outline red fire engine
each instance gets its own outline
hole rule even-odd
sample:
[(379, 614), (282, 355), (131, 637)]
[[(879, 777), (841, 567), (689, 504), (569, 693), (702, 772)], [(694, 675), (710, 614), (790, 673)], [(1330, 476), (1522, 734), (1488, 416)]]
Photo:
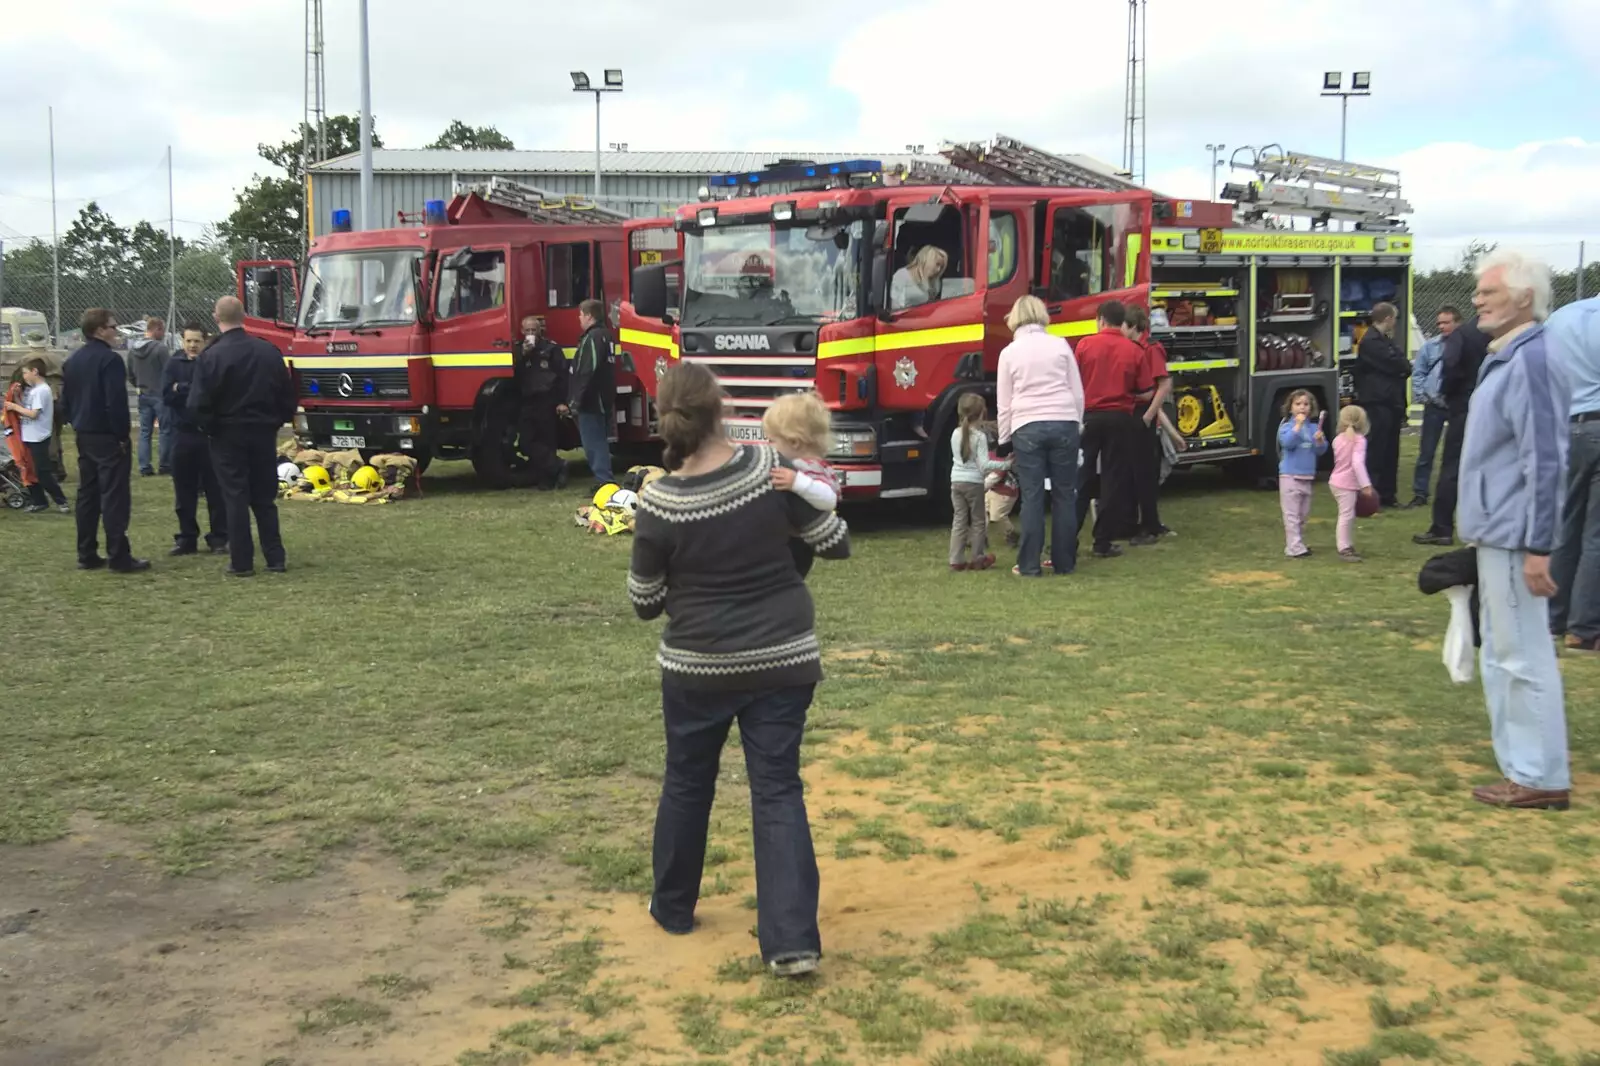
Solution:
[[(1053, 334), (1074, 338), (1094, 333), (1097, 307), (1106, 300), (1156, 307), (1157, 338), (1168, 346), (1179, 395), (1167, 413), (1191, 445), (1184, 461), (1240, 460), (1237, 469), (1256, 472), (1273, 449), (1277, 406), (1288, 392), (1304, 386), (1334, 405), (1339, 391), (1330, 300), (1338, 291), (1338, 264), (1323, 254), (1333, 235), (1279, 239), (1284, 231), (1236, 226), (1233, 204), (1169, 200), (1129, 182), (1003, 137), (988, 144), (947, 147), (948, 166), (920, 164), (903, 174), (887, 174), (873, 161), (799, 164), (711, 178), (711, 187), (727, 196), (681, 207), (673, 220), (628, 223), (628, 244), (641, 264), (632, 271), (620, 313), (620, 341), (652, 396), (659, 376), (680, 359), (708, 364), (728, 393), (727, 431), (737, 439), (760, 440), (760, 414), (782, 393), (815, 387), (834, 414), (829, 460), (841, 471), (845, 499), (939, 496), (950, 469), (950, 439), (958, 400), (966, 392), (982, 392), (993, 410), (998, 354), (1011, 339), (1003, 318), (1019, 296), (1032, 293), (1046, 300)], [(1350, 264), (1406, 276), (1410, 239), (1393, 223), (1394, 238), (1351, 235)], [(1307, 292), (1299, 355), (1267, 358), (1285, 292)]]
[[(334, 211), (335, 232), (311, 242), (303, 284), (295, 265), (285, 261), (241, 262), (237, 268), (238, 292), (247, 309), (246, 329), (279, 347), (292, 369), (299, 403), (295, 432), (319, 448), (408, 453), (420, 460), (470, 458), (480, 477), (495, 488), (528, 483), (525, 455), (519, 445), (519, 397), (512, 378), (512, 350), (524, 315), (544, 315), (548, 335), (572, 354), (578, 338), (578, 305), (591, 297), (617, 311), (626, 271), (641, 260), (624, 255), (623, 217), (497, 178), (449, 201), (429, 201), (418, 225), (349, 233), (349, 211)], [(649, 438), (647, 402), (626, 358), (618, 358), (615, 440), (625, 445)], [(564, 421), (562, 447), (577, 446), (576, 427)]]

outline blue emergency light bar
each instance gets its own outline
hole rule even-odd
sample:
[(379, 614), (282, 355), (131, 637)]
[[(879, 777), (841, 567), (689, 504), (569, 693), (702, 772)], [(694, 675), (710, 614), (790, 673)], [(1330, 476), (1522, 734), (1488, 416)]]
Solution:
[(338, 233), (347, 233), (352, 231), (351, 211), (347, 209), (336, 209), (331, 213), (332, 231)]
[(424, 202), (424, 218), (426, 224), (437, 226), (445, 225), (447, 221), (446, 214), (446, 202), (442, 199), (429, 199)]
[(820, 178), (848, 178), (853, 175), (879, 173), (883, 170), (881, 161), (864, 159), (824, 163), (801, 164), (768, 167), (760, 171), (709, 176), (708, 185), (714, 188), (732, 188), (789, 182)]

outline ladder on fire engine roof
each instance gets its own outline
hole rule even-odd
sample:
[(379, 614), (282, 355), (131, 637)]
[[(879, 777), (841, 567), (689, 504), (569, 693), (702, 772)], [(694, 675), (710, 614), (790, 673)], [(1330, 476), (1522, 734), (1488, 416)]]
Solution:
[(553, 224), (613, 223), (628, 220), (631, 216), (599, 206), (589, 199), (579, 196), (562, 196), (500, 176), (491, 176), (487, 182), (467, 185), (465, 191), (475, 192), (486, 201), (519, 211), (535, 222)]
[[(1090, 168), (1004, 135), (998, 135), (990, 142), (945, 143), (939, 152), (949, 163), (952, 174), (944, 179), (953, 183), (1084, 188), (1112, 191), (1136, 190), (1143, 188), (1128, 178)], [(919, 179), (938, 178), (937, 172), (946, 171), (945, 167), (923, 164), (910, 168), (910, 173)]]
[(1314, 229), (1333, 220), (1354, 222), (1358, 230), (1392, 231), (1404, 228), (1399, 216), (1412, 212), (1412, 206), (1401, 195), (1400, 174), (1395, 170), (1269, 147), (1255, 153), (1249, 166), (1260, 178), (1247, 185), (1227, 184), (1221, 198), (1238, 202), (1243, 222), (1258, 222), (1270, 215), (1311, 218)]

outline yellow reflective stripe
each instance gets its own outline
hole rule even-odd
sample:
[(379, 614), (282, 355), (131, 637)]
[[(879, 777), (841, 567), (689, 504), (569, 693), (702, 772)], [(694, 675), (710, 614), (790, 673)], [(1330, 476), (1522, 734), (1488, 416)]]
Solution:
[(877, 351), (893, 351), (944, 344), (983, 343), (984, 329), (982, 322), (963, 325), (885, 334), (868, 337), (823, 342), (819, 345), (818, 358), (823, 359), (870, 353)]
[(459, 367), (511, 367), (514, 357), (508, 352), (495, 352), (493, 353), (465, 353), (437, 354), (432, 357), (433, 366), (442, 368)]
[(621, 329), (619, 333), (619, 341), (624, 344), (633, 344), (665, 350), (673, 358), (678, 358), (679, 352), (678, 345), (670, 335), (632, 329)]
[(1197, 371), (1216, 369), (1237, 368), (1240, 364), (1240, 359), (1221, 359), (1217, 360), (1205, 360), (1181, 362), (1168, 362), (1167, 369), (1174, 372)]
[(1098, 332), (1097, 320), (1081, 320), (1061, 323), (1053, 323), (1047, 327), (1047, 332), (1053, 335), (1065, 337), (1077, 337), (1091, 335)]
[(577, 347), (566, 347), (562, 349), (566, 359), (571, 360), (575, 358), (577, 351)]
[(1142, 233), (1130, 233), (1127, 238), (1127, 254), (1125, 258), (1125, 288), (1132, 288), (1135, 283), (1139, 253), (1143, 247)]
[(404, 368), (408, 365), (409, 356), (370, 356), (353, 353), (345, 356), (286, 356), (285, 361), (295, 367), (306, 369), (339, 369), (346, 370)]
[(1187, 287), (1168, 287), (1155, 289), (1151, 293), (1151, 297), (1159, 299), (1194, 297), (1207, 298), (1218, 298), (1235, 297), (1239, 295), (1237, 290), (1221, 288)]

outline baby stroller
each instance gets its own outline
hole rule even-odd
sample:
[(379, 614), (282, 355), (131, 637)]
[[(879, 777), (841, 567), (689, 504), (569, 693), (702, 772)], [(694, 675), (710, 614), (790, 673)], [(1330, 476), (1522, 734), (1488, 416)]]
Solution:
[(30, 501), (30, 496), (21, 476), (21, 472), (7, 451), (0, 450), (0, 499), (6, 507), (16, 510), (26, 507)]

